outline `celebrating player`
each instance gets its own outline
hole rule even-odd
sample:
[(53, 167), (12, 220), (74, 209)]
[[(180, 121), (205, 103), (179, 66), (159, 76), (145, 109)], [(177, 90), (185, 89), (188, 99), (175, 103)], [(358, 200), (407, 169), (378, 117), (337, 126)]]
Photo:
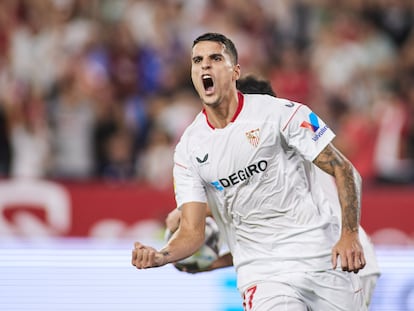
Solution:
[[(196, 38), (192, 48), (192, 81), (203, 103), (203, 110), (186, 130), (176, 148), (174, 159), (175, 192), (177, 205), (182, 211), (180, 225), (174, 236), (160, 252), (136, 241), (132, 255), (132, 264), (140, 269), (161, 266), (189, 256), (203, 244), (207, 203), (229, 247), (237, 273), (238, 287), (243, 296), (245, 310), (344, 310), (365, 310), (359, 277), (352, 272), (357, 272), (365, 266), (365, 258), (359, 238), (360, 194), (360, 176), (353, 166), (332, 144), (334, 134), (326, 124), (305, 105), (266, 95), (244, 94), (237, 91), (236, 82), (240, 75), (237, 51), (232, 41), (221, 34), (208, 33)], [(335, 178), (341, 210), (342, 227), (333, 212), (321, 186), (315, 178), (316, 166)]]
[[(360, 240), (363, 247), (365, 256), (367, 260), (366, 266), (358, 274), (361, 279), (364, 296), (364, 301), (368, 307), (372, 298), (377, 281), (380, 275), (380, 269), (376, 257), (374, 247), (364, 229), (360, 226), (359, 231)], [(261, 79), (253, 75), (247, 75), (236, 81), (237, 89), (244, 94), (264, 94), (276, 96), (269, 81), (264, 79)], [(332, 207), (333, 213), (340, 217), (341, 208), (338, 199), (338, 195), (334, 180), (331, 176), (317, 168), (316, 173), (317, 180), (321, 185)], [(195, 273), (214, 270), (234, 265), (231, 253), (225, 252), (208, 267), (204, 269), (197, 269), (193, 267), (185, 267), (181, 266), (177, 267), (179, 270), (191, 273)], [(167, 216), (165, 221), (167, 229), (173, 232), (178, 229), (181, 213), (179, 209), (173, 209)], [(207, 216), (212, 216), (208, 208)]]

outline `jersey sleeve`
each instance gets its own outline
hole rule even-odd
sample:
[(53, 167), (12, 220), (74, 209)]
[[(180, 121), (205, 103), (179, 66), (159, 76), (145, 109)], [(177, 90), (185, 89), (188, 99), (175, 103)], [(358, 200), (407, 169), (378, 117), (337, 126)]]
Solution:
[(304, 105), (295, 103), (288, 113), (285, 114), (286, 118), (282, 123), (281, 133), (290, 147), (294, 147), (306, 160), (313, 161), (322, 150), (334, 139), (335, 135), (325, 122), (321, 119), (310, 109)]
[(197, 173), (193, 169), (188, 153), (184, 148), (184, 144), (180, 142), (177, 146), (175, 151), (174, 158), (174, 166), (173, 171), (174, 183), (174, 187), (175, 197), (178, 208), (181, 208), (182, 205), (189, 202), (207, 202), (205, 191), (203, 184)]

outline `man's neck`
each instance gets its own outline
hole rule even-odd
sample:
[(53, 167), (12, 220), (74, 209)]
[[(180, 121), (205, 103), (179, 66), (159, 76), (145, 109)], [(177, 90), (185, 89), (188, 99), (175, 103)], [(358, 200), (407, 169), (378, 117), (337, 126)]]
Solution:
[(227, 125), (235, 120), (241, 109), (243, 104), (243, 96), (240, 92), (240, 95), (237, 91), (230, 94), (230, 96), (226, 98), (218, 105), (214, 107), (205, 105), (204, 111), (203, 111), (207, 118), (210, 127), (216, 129), (225, 128)]

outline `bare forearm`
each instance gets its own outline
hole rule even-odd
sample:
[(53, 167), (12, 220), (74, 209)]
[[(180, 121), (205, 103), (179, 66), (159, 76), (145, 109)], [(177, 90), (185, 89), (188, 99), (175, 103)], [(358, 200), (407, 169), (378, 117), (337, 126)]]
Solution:
[(206, 204), (201, 202), (190, 202), (182, 206), (180, 216), (179, 227), (167, 244), (160, 252), (162, 252), (169, 263), (183, 259), (191, 255), (199, 249), (204, 241), (206, 216)]
[(335, 177), (335, 179), (338, 191), (339, 200), (342, 211), (342, 232), (358, 232), (360, 218), (361, 196), (361, 179), (359, 174), (350, 162), (335, 148), (331, 145), (328, 145), (314, 161), (315, 164), (323, 170)]
[(173, 235), (168, 244), (163, 247), (160, 251), (165, 257), (167, 263), (175, 262), (185, 258), (191, 255), (197, 251), (201, 246), (204, 241), (204, 230), (196, 233), (192, 232), (191, 234), (186, 233), (184, 228), (179, 228)]
[(342, 231), (351, 232), (358, 232), (360, 221), (361, 197), (361, 179), (357, 171), (352, 167), (344, 171), (344, 176), (340, 175), (335, 179), (337, 184), (339, 199), (342, 210)]
[(366, 262), (362, 246), (360, 242), (358, 233), (360, 216), (361, 190), (361, 180), (359, 174), (353, 166), (335, 147), (330, 144), (318, 155), (314, 162), (321, 169), (335, 177), (338, 191), (338, 195), (342, 212), (342, 233), (338, 241), (332, 248), (332, 268), (336, 269), (339, 256), (342, 270), (356, 273), (365, 266)]

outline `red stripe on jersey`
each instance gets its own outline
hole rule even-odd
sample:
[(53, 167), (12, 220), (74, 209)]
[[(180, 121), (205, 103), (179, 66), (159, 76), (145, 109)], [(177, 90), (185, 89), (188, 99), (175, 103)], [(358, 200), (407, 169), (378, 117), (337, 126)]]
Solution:
[(187, 167), (179, 163), (175, 162), (175, 166), (176, 165), (185, 169), (189, 169)]
[(231, 122), (234, 122), (240, 113), (243, 107), (244, 103), (244, 97), (242, 93), (240, 92), (238, 92), (238, 106), (236, 111), (232, 119), (231, 118)]
[(287, 127), (290, 122), (293, 118), (295, 114), (296, 114), (300, 107), (302, 107), (302, 105), (299, 105), (295, 111), (293, 113), (283, 128), (282, 131), (284, 131)]
[[(230, 122), (234, 122), (240, 113), (243, 107), (244, 103), (244, 97), (242, 93), (240, 92), (238, 92), (238, 105), (237, 109)], [(206, 120), (207, 123), (210, 128), (215, 129), (215, 127), (209, 122), (207, 114), (205, 108), (202, 111), (202, 112), (205, 116)]]
[(208, 125), (211, 129), (215, 129), (215, 127), (209, 122), (208, 117), (206, 113), (206, 111), (204, 108), (202, 111), (205, 116), (206, 120), (206, 121)]

